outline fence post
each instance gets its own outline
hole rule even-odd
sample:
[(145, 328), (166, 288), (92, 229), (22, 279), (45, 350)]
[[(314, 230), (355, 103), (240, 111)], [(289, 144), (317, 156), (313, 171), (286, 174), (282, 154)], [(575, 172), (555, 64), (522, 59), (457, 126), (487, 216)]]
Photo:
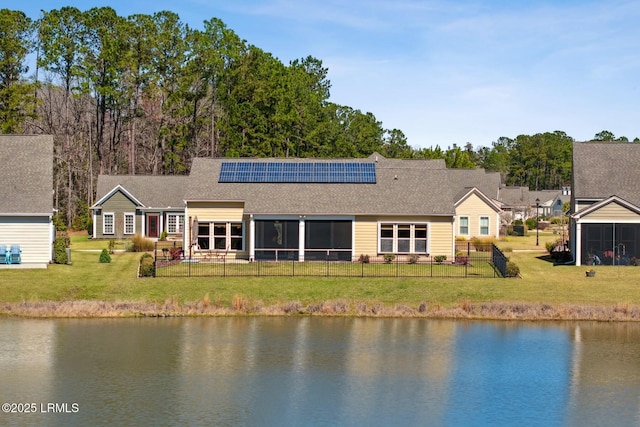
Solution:
[[(153, 275), (152, 277), (156, 278), (157, 260), (157, 252), (158, 242), (156, 241), (154, 245), (154, 254), (153, 271)], [(139, 264), (140, 266), (140, 262), (139, 260)]]

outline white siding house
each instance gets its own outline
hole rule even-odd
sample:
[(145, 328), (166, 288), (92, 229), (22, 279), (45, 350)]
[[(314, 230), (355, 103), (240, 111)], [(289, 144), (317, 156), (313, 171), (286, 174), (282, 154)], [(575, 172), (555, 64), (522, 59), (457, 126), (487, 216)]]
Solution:
[(0, 135), (0, 197), (0, 245), (4, 245), (9, 249), (10, 245), (20, 245), (21, 253), (21, 263), (12, 265), (0, 264), (0, 268), (45, 267), (52, 260), (53, 232), (52, 218), (53, 212), (53, 136), (37, 135)]

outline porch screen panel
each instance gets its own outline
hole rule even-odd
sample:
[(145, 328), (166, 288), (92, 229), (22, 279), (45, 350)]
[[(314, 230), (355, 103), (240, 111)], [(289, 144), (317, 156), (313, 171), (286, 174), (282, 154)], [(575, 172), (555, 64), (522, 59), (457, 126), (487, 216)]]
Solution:
[(255, 255), (257, 260), (268, 260), (297, 259), (299, 247), (299, 221), (295, 220), (255, 220)]
[(305, 259), (325, 259), (328, 255), (332, 258), (347, 260), (351, 260), (352, 238), (352, 222), (348, 220), (311, 220), (305, 222)]
[(639, 247), (637, 240), (640, 236), (640, 224), (583, 224), (582, 228), (581, 263), (586, 264), (590, 257), (597, 256), (601, 263), (607, 265), (627, 265), (636, 263), (640, 256), (638, 252)]

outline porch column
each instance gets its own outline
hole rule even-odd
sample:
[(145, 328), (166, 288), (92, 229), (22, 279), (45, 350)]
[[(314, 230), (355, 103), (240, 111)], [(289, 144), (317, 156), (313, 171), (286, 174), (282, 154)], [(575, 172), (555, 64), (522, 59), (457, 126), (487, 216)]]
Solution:
[(571, 244), (573, 247), (573, 251), (575, 258), (576, 266), (580, 266), (581, 264), (581, 222), (576, 222), (575, 234)]
[(254, 261), (255, 259), (255, 221), (253, 215), (253, 214), (250, 215), (249, 228), (249, 261)]
[(301, 262), (304, 262), (305, 242), (305, 216), (300, 216), (299, 225), (299, 256), (298, 260)]

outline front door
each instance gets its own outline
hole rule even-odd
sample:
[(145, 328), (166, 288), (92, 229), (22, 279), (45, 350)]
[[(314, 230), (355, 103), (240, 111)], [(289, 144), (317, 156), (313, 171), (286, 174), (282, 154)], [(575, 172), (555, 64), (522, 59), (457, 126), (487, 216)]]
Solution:
[(156, 238), (159, 236), (159, 215), (155, 214), (150, 214), (148, 215), (147, 216), (147, 237)]

